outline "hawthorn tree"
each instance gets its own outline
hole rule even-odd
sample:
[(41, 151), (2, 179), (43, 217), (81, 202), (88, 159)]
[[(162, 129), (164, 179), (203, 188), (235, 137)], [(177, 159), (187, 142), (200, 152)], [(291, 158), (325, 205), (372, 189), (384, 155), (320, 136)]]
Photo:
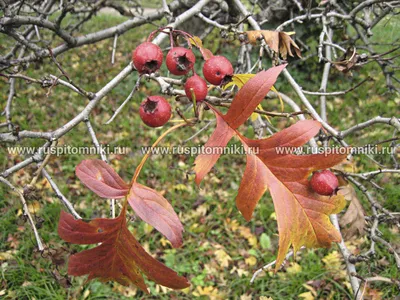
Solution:
[[(140, 174), (151, 152), (146, 153), (130, 181), (124, 181), (111, 167), (92, 126), (91, 115), (103, 99), (129, 75), (137, 74), (137, 81), (131, 92), (106, 124), (112, 125), (124, 112), (124, 108), (146, 80), (159, 87), (159, 95), (148, 97), (141, 105), (139, 117), (149, 126), (165, 128), (151, 148), (159, 146), (165, 137), (183, 128), (201, 124), (205, 117), (212, 120), (196, 132), (195, 136), (201, 134), (214, 120), (217, 126), (194, 163), (195, 184), (199, 185), (216, 164), (221, 154), (213, 150), (226, 147), (232, 138), (240, 140), (246, 156), (246, 163), (235, 201), (239, 212), (247, 221), (266, 192), (270, 193), (274, 203), (279, 233), (279, 248), (276, 260), (256, 271), (251, 281), (260, 273), (271, 268), (278, 272), (284, 262), (303, 248), (327, 247), (336, 242), (342, 255), (355, 299), (362, 299), (367, 286), (376, 281), (400, 286), (399, 280), (379, 274), (382, 270), (372, 270), (367, 274), (357, 273), (357, 267), (377, 258), (376, 247), (383, 248), (400, 269), (398, 247), (382, 237), (378, 226), (400, 228), (398, 212), (388, 210), (379, 200), (382, 189), (376, 179), (381, 174), (391, 174), (393, 182), (398, 181), (399, 167), (398, 154), (400, 124), (398, 110), (388, 117), (375, 116), (361, 123), (334, 128), (328, 121), (328, 105), (330, 98), (351, 93), (357, 98), (357, 93), (371, 78), (357, 80), (356, 70), (373, 63), (385, 79), (387, 93), (399, 93), (396, 62), (400, 40), (388, 41), (392, 49), (381, 53), (376, 52), (370, 40), (373, 27), (397, 16), (399, 1), (299, 1), (209, 1), (161, 1), (159, 9), (150, 11), (135, 1), (13, 1), (1, 0), (0, 30), (4, 41), (0, 63), (2, 81), (8, 88), (0, 134), (0, 141), (6, 145), (35, 141), (43, 143), (34, 154), (15, 164), (7, 167), (0, 173), (0, 181), (18, 196), (40, 252), (48, 251), (28, 206), (36, 181), (43, 175), (67, 210), (61, 213), (57, 234), (67, 242), (77, 244), (99, 244), (69, 257), (68, 274), (76, 276), (89, 275), (88, 279), (98, 278), (103, 281), (116, 281), (123, 285), (134, 284), (144, 292), (148, 292), (143, 276), (161, 285), (182, 290), (190, 285), (188, 280), (155, 259), (145, 251), (128, 228), (127, 210), (131, 208), (138, 217), (162, 233), (174, 247), (180, 247), (184, 238), (184, 227), (174, 209), (159, 191), (140, 183)], [(111, 217), (82, 220), (72, 201), (62, 193), (46, 168), (52, 154), (48, 151), (81, 123), (85, 125), (93, 143), (99, 150), (100, 159), (82, 161), (76, 168), (76, 176), (97, 195), (110, 201)], [(132, 60), (98, 91), (87, 91), (65, 71), (61, 53), (108, 39), (112, 41), (110, 60), (114, 63), (119, 37), (131, 30), (139, 30), (144, 24), (154, 24), (154, 31), (142, 37), (146, 42), (132, 46)], [(28, 84), (36, 84), (50, 92), (61, 85), (88, 102), (69, 122), (55, 129), (43, 132), (21, 127), (12, 120), (18, 109), (15, 100)], [(379, 123), (393, 130), (392, 139), (378, 140), (374, 145), (390, 144), (392, 150), (390, 163), (381, 164), (370, 152), (367, 156), (376, 166), (376, 170), (351, 172), (341, 166), (342, 161), (351, 161), (360, 154), (353, 146), (361, 147), (366, 145), (348, 145), (346, 138), (374, 128)], [(80, 33), (88, 21), (99, 12), (108, 8), (130, 18), (121, 24), (84, 35)], [(305, 91), (290, 73), (297, 68), (302, 73), (308, 65), (321, 71), (321, 81), (314, 91)], [(236, 53), (234, 62), (225, 58), (226, 53), (215, 53), (206, 47), (210, 32), (218, 32), (221, 39), (231, 42)], [(353, 75), (358, 82), (347, 90), (337, 91), (329, 88), (331, 73), (344, 78)], [(345, 239), (357, 234), (366, 237), (369, 250), (353, 254), (345, 244)], [(30, 182), (20, 187), (8, 179), (11, 175), (31, 165), (37, 166)], [(60, 73), (40, 78), (26, 74), (37, 64), (54, 64)], [(281, 111), (266, 111), (261, 103), (267, 98), (278, 98), (282, 106)], [(272, 123), (279, 118), (298, 119), (293, 125), (279, 131)], [(284, 81), (293, 91), (296, 97), (290, 97), (273, 87), (277, 80)], [(252, 125), (257, 138), (249, 139), (242, 128), (244, 124)], [(179, 101), (172, 105), (177, 110), (171, 120), (171, 105), (164, 96), (175, 96)], [(311, 154), (301, 155), (291, 152), (295, 148), (309, 149)], [(367, 208), (357, 199), (355, 189), (365, 196)], [(164, 62), (170, 72), (164, 73), (159, 70)], [(279, 153), (279, 148), (290, 151)], [(308, 183), (313, 172), (313, 182)]]

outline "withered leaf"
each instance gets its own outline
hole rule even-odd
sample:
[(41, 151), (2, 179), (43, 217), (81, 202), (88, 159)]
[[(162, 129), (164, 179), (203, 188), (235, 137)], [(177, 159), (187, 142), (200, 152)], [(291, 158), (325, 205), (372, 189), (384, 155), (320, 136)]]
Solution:
[(246, 31), (247, 39), (248, 42), (254, 45), (260, 40), (264, 40), (269, 47), (275, 52), (280, 54), (283, 59), (287, 59), (287, 55), (288, 53), (291, 57), (295, 57), (292, 51), (292, 46), (297, 56), (301, 58), (301, 52), (297, 44), (293, 40), (290, 36), (292, 34), (290, 33), (280, 31), (260, 30), (255, 30), (253, 31)]
[(363, 236), (365, 224), (365, 213), (363, 207), (358, 198), (353, 186), (349, 184), (349, 185), (345, 186), (341, 186), (339, 189), (338, 194), (342, 195), (346, 200), (351, 201), (350, 204), (345, 213), (340, 219), (340, 225), (343, 229), (342, 231), (344, 238), (349, 239), (356, 236)]
[(332, 62), (331, 62), (338, 71), (345, 73), (349, 73), (351, 76), (351, 71), (356, 65), (360, 58), (359, 54), (356, 52), (356, 48), (348, 48), (345, 53), (338, 61)]

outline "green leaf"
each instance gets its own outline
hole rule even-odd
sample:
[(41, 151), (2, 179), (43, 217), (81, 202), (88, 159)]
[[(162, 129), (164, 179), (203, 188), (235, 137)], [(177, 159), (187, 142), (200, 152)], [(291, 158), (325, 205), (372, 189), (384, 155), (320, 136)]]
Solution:
[(270, 249), (271, 247), (271, 242), (270, 238), (267, 234), (263, 233), (262, 233), (260, 237), (260, 244), (262, 248), (262, 249), (266, 250), (264, 249)]

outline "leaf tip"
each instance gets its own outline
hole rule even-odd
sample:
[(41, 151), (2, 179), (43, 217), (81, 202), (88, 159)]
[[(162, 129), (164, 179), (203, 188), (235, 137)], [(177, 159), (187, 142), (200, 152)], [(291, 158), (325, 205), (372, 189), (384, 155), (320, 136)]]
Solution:
[(202, 181), (203, 178), (202, 178), (197, 174), (196, 173), (195, 182), (198, 187), (200, 187), (200, 185)]
[(239, 208), (240, 211), (242, 215), (247, 222), (251, 221), (252, 217), (252, 213), (253, 215), (252, 211), (244, 211)]

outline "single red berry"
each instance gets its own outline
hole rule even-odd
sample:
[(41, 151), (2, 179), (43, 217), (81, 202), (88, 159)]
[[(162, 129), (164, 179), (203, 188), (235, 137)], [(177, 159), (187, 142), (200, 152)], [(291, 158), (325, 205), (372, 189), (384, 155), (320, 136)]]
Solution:
[(195, 75), (189, 78), (186, 82), (184, 88), (185, 86), (185, 92), (187, 97), (191, 100), (193, 100), (192, 97), (192, 93), (191, 89), (193, 89), (193, 92), (195, 96), (197, 102), (201, 102), (206, 98), (208, 91), (208, 89), (206, 81), (202, 78), (196, 74)]
[(337, 190), (338, 186), (338, 180), (337, 178), (331, 171), (327, 170), (323, 170), (323, 171), (314, 173), (310, 181), (311, 188), (317, 193), (321, 195), (329, 196), (331, 195)]
[(203, 75), (207, 81), (214, 85), (218, 85), (225, 84), (231, 81), (233, 74), (233, 69), (232, 65), (228, 59), (222, 56), (213, 56), (204, 63), (203, 70)]
[(141, 103), (139, 111), (140, 116), (143, 122), (147, 125), (151, 127), (160, 127), (167, 123), (171, 116), (171, 107), (168, 101), (164, 98), (160, 96), (150, 96)]
[(132, 55), (132, 60), (135, 67), (140, 74), (149, 74), (153, 73), (158, 70), (161, 66), (163, 61), (163, 54), (161, 48), (157, 45), (150, 42), (144, 42), (137, 47), (134, 51)]
[(184, 75), (188, 73), (193, 67), (195, 63), (195, 57), (192, 51), (183, 47), (173, 47), (168, 53), (166, 57), (166, 64), (168, 69), (172, 74), (177, 75)]

